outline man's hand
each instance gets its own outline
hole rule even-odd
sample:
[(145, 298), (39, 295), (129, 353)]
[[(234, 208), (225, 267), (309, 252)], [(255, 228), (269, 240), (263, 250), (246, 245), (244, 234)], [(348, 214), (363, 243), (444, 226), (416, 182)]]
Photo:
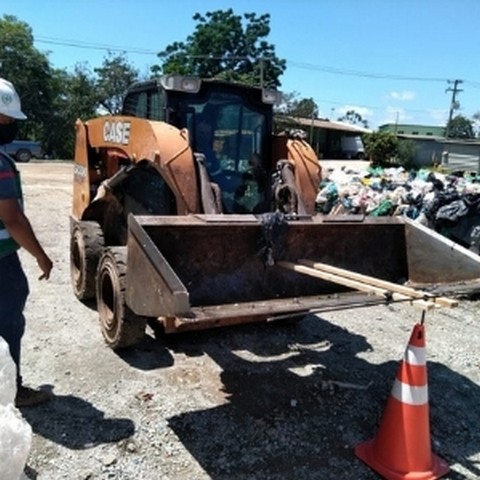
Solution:
[(50, 276), (51, 271), (53, 267), (53, 263), (49, 257), (45, 254), (44, 254), (37, 258), (37, 263), (43, 273), (42, 274), (39, 278), (39, 280), (45, 279), (48, 280)]
[(0, 218), (3, 222), (6, 228), (15, 241), (22, 247), (26, 249), (32, 256), (36, 258), (38, 265), (43, 273), (38, 279), (48, 279), (53, 266), (52, 262), (41, 246), (36, 236), (28, 219), (20, 207), (18, 200), (15, 198), (0, 199)]

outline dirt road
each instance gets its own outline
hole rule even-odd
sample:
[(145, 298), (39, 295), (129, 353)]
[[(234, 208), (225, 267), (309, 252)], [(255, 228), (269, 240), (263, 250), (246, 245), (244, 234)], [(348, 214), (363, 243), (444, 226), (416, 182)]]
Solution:
[[(183, 335), (156, 341), (150, 331), (141, 346), (119, 356), (104, 345), (95, 311), (75, 300), (69, 282), (69, 216), (71, 201), (72, 164), (53, 162), (18, 164), (23, 177), (27, 211), (38, 234), (56, 264), (50, 281), (37, 282), (38, 268), (26, 252), (21, 255), (30, 280), (31, 293), (26, 310), (27, 330), (24, 340), (23, 372), (26, 383), (51, 385), (55, 395), (52, 403), (22, 412), (33, 428), (34, 436), (27, 472), (30, 479), (53, 480), (121, 479), (126, 480), (284, 480), (376, 479), (377, 475), (353, 454), (355, 445), (374, 436), (414, 324), (420, 319), (420, 311), (402, 304), (311, 315), (295, 326), (272, 324), (247, 326)], [(432, 449), (450, 464), (449, 479), (480, 479), (480, 358), (478, 351), (480, 336), (480, 315), (477, 302), (462, 301), (459, 308), (428, 313), (426, 318)]]

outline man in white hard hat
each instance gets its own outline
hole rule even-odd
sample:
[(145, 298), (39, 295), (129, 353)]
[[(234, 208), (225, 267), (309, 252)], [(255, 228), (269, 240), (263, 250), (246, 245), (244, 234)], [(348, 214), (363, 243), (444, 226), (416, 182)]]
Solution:
[[(41, 272), (39, 279), (48, 279), (53, 265), (50, 259), (40, 244), (22, 207), (22, 195), (20, 177), (13, 160), (7, 155), (0, 151), (0, 334), (8, 343), (11, 355), (17, 367), (17, 393), (15, 401), (17, 407), (32, 406), (48, 400), (50, 396), (48, 392), (27, 387), (23, 384), (20, 369), (21, 340), (25, 328), (24, 307), (29, 292), (27, 279), (20, 262), (17, 251), (21, 247), (28, 251), (36, 260)], [(27, 118), (21, 109), (20, 99), (12, 83), (0, 77), (0, 145), (7, 144), (13, 141), (18, 129), (17, 120), (23, 120)]]

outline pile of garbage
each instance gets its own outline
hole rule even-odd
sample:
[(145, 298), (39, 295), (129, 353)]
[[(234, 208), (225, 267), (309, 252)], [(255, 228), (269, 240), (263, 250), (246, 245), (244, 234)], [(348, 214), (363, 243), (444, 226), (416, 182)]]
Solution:
[(371, 216), (386, 216), (403, 215), (423, 224), (467, 248), (479, 253), (480, 243), (480, 176), (466, 172), (444, 173), (427, 169), (412, 170), (408, 171), (402, 167), (390, 168), (371, 167), (356, 171), (343, 167), (328, 171), (324, 176), (316, 200), (316, 208), (319, 213), (327, 215), (360, 214)]

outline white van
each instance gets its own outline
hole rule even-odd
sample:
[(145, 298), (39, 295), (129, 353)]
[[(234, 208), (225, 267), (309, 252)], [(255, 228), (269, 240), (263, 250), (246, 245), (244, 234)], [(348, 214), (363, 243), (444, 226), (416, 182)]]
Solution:
[(365, 153), (364, 146), (362, 141), (361, 136), (355, 135), (345, 135), (341, 137), (341, 152), (343, 158), (354, 159), (360, 159), (360, 160), (365, 158)]

